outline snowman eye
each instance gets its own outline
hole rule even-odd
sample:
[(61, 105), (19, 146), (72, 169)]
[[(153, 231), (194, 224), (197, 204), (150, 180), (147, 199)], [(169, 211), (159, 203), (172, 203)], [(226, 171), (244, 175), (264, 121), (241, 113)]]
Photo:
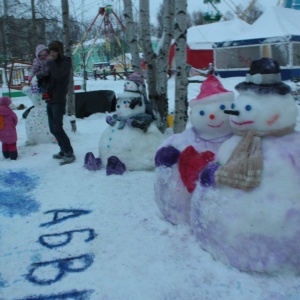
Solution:
[(250, 105), (246, 105), (245, 108), (246, 111), (250, 111), (252, 108), (252, 106)]
[(231, 109), (234, 109), (235, 108), (235, 104), (231, 104)]
[(220, 104), (220, 109), (223, 110), (225, 110), (226, 107), (223, 103), (221, 106)]
[(201, 116), (205, 115), (205, 112), (201, 110), (199, 113)]

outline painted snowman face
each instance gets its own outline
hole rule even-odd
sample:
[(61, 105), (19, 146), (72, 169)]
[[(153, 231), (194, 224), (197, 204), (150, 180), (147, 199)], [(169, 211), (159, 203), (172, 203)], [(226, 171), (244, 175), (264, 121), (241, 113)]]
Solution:
[(237, 112), (238, 115), (230, 115), (230, 121), (232, 128), (243, 131), (249, 130), (269, 132), (267, 131), (282, 129), (293, 125), (296, 123), (297, 113), (297, 106), (291, 94), (283, 95), (272, 94), (262, 95), (247, 92), (249, 93), (239, 95), (234, 102), (231, 107), (232, 110)]
[(119, 95), (118, 100), (117, 98), (116, 111), (117, 115), (123, 117), (130, 117), (141, 113), (145, 113), (145, 104), (141, 95), (137, 93), (125, 92), (123, 94)]
[(218, 101), (203, 103), (199, 102), (191, 106), (190, 117), (191, 122), (194, 128), (198, 129), (204, 136), (209, 137), (219, 137), (223, 136), (232, 132), (229, 121), (229, 116), (224, 113), (224, 109), (229, 109), (233, 101), (233, 97), (228, 97), (228, 99), (224, 99), (224, 101)]
[(124, 84), (124, 91), (139, 91), (139, 88), (137, 84), (133, 81), (126, 81)]

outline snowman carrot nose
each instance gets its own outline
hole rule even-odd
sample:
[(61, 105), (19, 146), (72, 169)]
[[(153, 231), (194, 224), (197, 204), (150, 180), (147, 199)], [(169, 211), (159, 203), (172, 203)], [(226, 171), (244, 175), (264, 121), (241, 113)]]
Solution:
[(240, 113), (238, 110), (224, 110), (224, 113), (227, 114), (234, 115), (238, 116)]

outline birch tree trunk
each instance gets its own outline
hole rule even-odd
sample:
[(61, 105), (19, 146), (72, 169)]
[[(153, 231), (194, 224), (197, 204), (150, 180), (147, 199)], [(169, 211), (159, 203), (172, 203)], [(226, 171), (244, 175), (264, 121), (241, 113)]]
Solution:
[(133, 18), (132, 9), (132, 1), (130, 0), (123, 0), (124, 4), (124, 15), (126, 27), (126, 34), (128, 45), (129, 43), (130, 52), (132, 56), (132, 68), (134, 72), (138, 72), (142, 75), (141, 68), (141, 60), (139, 56), (139, 51), (137, 34), (137, 30), (136, 25)]
[(33, 42), (32, 49), (31, 53), (33, 54), (33, 58), (35, 58), (35, 47), (36, 47), (38, 42), (37, 39), (37, 27), (36, 23), (35, 6), (35, 0), (31, 0), (31, 4), (32, 18), (32, 30)]
[(174, 128), (173, 126), (174, 133), (180, 133), (185, 130), (188, 118), (187, 111), (187, 89), (188, 83), (186, 67), (187, 65), (186, 45), (187, 31), (187, 13), (186, 15), (187, 0), (175, 0), (175, 22), (174, 27), (175, 49), (176, 78), (175, 91), (175, 103)]
[[(69, 5), (68, 0), (61, 0), (62, 10), (63, 33), (64, 41), (64, 45), (65, 55), (71, 58), (71, 62), (72, 62), (71, 41), (70, 34), (70, 30)], [(69, 116), (75, 116), (75, 100), (74, 83), (74, 79), (73, 68), (72, 66), (71, 70), (69, 86), (67, 98), (67, 112)], [(75, 133), (76, 129), (75, 117), (71, 122), (72, 129)]]
[(174, 0), (164, 0), (163, 4), (164, 8), (163, 20), (164, 32), (158, 48), (157, 54), (153, 51), (151, 40), (149, 14), (149, 0), (140, 0), (139, 4), (140, 6), (140, 18), (141, 40), (145, 62), (147, 69), (147, 78), (149, 99), (156, 114), (157, 120), (157, 126), (161, 132), (164, 132), (167, 127), (168, 103), (167, 87), (169, 51), (172, 38), (172, 33), (174, 13)]

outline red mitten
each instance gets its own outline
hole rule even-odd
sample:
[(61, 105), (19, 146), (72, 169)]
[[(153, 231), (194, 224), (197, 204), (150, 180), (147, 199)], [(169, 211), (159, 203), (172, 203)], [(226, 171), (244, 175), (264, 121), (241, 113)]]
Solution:
[(193, 192), (196, 186), (196, 181), (198, 180), (200, 172), (205, 168), (208, 163), (214, 160), (215, 154), (210, 151), (201, 152), (201, 153), (197, 152), (193, 146), (189, 146), (179, 155), (179, 170), (181, 178), (189, 193)]

